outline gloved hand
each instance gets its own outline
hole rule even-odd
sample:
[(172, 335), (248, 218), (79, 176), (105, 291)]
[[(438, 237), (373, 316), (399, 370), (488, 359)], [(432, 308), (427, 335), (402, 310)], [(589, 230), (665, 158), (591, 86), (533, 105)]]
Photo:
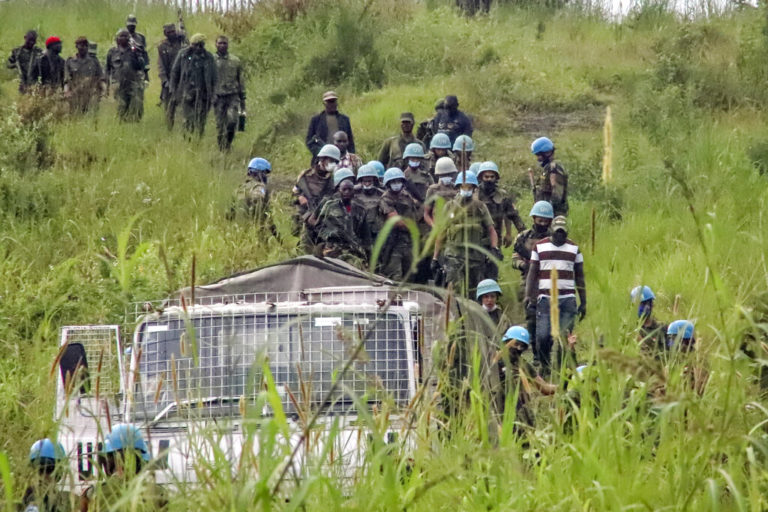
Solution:
[(577, 313), (579, 316), (579, 320), (583, 320), (587, 313), (586, 302), (583, 302), (578, 306)]
[(441, 266), (438, 260), (434, 258), (431, 262), (430, 267), (430, 271), (434, 279), (437, 275), (440, 270), (441, 270)]
[(490, 249), (490, 253), (499, 261), (503, 261), (503, 255), (501, 251), (498, 247), (496, 247)]

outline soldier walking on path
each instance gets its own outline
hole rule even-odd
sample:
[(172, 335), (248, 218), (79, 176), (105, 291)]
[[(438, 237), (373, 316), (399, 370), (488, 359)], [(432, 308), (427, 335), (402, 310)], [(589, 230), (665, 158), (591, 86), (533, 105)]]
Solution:
[[(379, 259), (382, 276), (383, 275), (395, 281), (401, 281), (407, 277), (413, 263), (413, 241), (410, 230), (404, 220), (399, 220), (390, 232), (384, 245)], [(392, 218), (399, 216), (403, 219), (408, 219), (416, 223), (423, 214), (418, 201), (406, 190), (404, 173), (399, 168), (391, 168), (386, 171), (384, 178), (384, 185), (386, 190), (382, 196), (379, 205), (379, 211), (383, 223)]]
[(196, 134), (201, 137), (204, 132), (205, 125), (214, 95), (217, 78), (216, 63), (212, 54), (205, 49), (205, 36), (199, 33), (192, 36), (189, 47), (183, 48), (179, 53), (173, 65), (171, 76), (171, 94), (181, 107), (184, 120), (184, 128), (189, 135)]
[(115, 96), (117, 103), (117, 114), (121, 121), (137, 122), (143, 117), (144, 86), (144, 65), (143, 52), (135, 46), (130, 45), (130, 34), (127, 29), (120, 29), (116, 37), (116, 46), (112, 47), (107, 53), (105, 70), (107, 75), (108, 83), (116, 85)]
[[(521, 286), (518, 297), (521, 303), (525, 295), (526, 278), (530, 265), (531, 254), (536, 243), (541, 240), (550, 236), (550, 226), (554, 216), (552, 207), (547, 201), (541, 201), (534, 204), (530, 214), (533, 220), (532, 227), (518, 234), (515, 240), (512, 261), (512, 266), (521, 272)], [(525, 313), (526, 317), (527, 329), (531, 334), (535, 350), (536, 328), (536, 316), (535, 308), (526, 309)]]
[[(361, 206), (366, 213), (366, 218), (367, 228), (370, 235), (370, 244), (372, 245), (378, 235), (380, 227), (380, 219), (378, 213), (378, 205), (383, 192), (378, 186), (378, 174), (375, 168), (370, 164), (365, 164), (358, 170), (357, 179), (357, 183), (355, 187), (355, 196), (353, 201)], [(370, 254), (371, 246), (365, 247), (368, 254)]]
[(313, 253), (317, 239), (316, 231), (313, 225), (309, 223), (310, 219), (317, 211), (322, 201), (334, 192), (333, 175), (337, 169), (340, 156), (338, 148), (334, 145), (328, 144), (319, 151), (314, 165), (300, 174), (292, 192), (295, 198), (296, 212), (294, 219), (294, 233), (301, 236), (300, 246), (307, 253)]
[(366, 220), (366, 212), (362, 204), (354, 201), (354, 185), (351, 179), (337, 179), (336, 192), (323, 206), (318, 217), (318, 238), (323, 247), (322, 256), (338, 258), (359, 268), (364, 269), (368, 260), (367, 247), (371, 247), (370, 234)]
[[(488, 161), (479, 164), (479, 186), (477, 198), (486, 205), (492, 217), (497, 234), (502, 238), (503, 247), (508, 247), (512, 246), (513, 238), (511, 226), (513, 221), (518, 232), (525, 230), (525, 226), (515, 206), (511, 195), (505, 190), (498, 187), (500, 176), (498, 167), (494, 162)], [(498, 279), (498, 267), (492, 260), (488, 260), (486, 271), (486, 278)]]
[(438, 134), (431, 139), (429, 146), (430, 148), (427, 159), (427, 165), (429, 173), (436, 179), (435, 172), (436, 163), (440, 159), (447, 156), (453, 158), (453, 154), (450, 151), (452, 147), (449, 137), (445, 134)]
[(126, 17), (126, 28), (130, 35), (130, 41), (132, 45), (137, 47), (141, 51), (144, 62), (144, 80), (149, 83), (149, 69), (150, 61), (147, 49), (146, 38), (143, 34), (136, 31), (137, 19), (135, 15), (131, 14)]
[(170, 91), (170, 78), (174, 62), (180, 50), (187, 45), (186, 35), (177, 33), (175, 23), (167, 24), (163, 27), (165, 38), (158, 46), (158, 73), (161, 84), (161, 90), (160, 101), (166, 113), (166, 119), (169, 129), (173, 127), (175, 119), (176, 102), (174, 101)]
[(65, 66), (65, 92), (70, 104), (71, 113), (84, 113), (98, 106), (99, 99), (105, 94), (106, 84), (103, 69), (97, 58), (89, 53), (89, 43), (86, 37), (82, 36), (75, 41), (77, 52), (74, 56), (67, 59)]
[(268, 176), (271, 172), (271, 165), (269, 161), (263, 158), (257, 157), (251, 159), (248, 165), (247, 176), (246, 180), (238, 188), (235, 195), (235, 199), (228, 218), (235, 218), (239, 212), (244, 213), (247, 218), (260, 222), (265, 220), (269, 202)]
[(35, 60), (30, 78), (33, 84), (39, 83), (43, 95), (50, 95), (62, 92), (64, 87), (64, 73), (65, 61), (60, 55), (62, 48), (62, 43), (60, 37), (52, 36), (46, 40), (46, 50)]
[(36, 46), (37, 38), (37, 32), (33, 30), (29, 30), (24, 37), (24, 44), (13, 49), (7, 61), (7, 68), (16, 70), (19, 78), (19, 85), (18, 89), (20, 93), (26, 93), (30, 92), (30, 87), (35, 83), (32, 79), (32, 68), (37, 59), (42, 56), (43, 50)]
[(228, 48), (228, 38), (221, 34), (216, 41), (217, 52), (215, 56), (217, 73), (217, 80), (215, 88), (215, 95), (213, 105), (217, 128), (217, 139), (220, 151), (229, 150), (235, 135), (240, 114), (245, 112), (245, 105), (246, 94), (243, 80), (242, 65), (239, 58), (229, 53)]
[(541, 137), (532, 142), (531, 151), (536, 157), (541, 168), (541, 172), (535, 173), (529, 168), (529, 175), (533, 191), (534, 201), (547, 201), (552, 205), (555, 215), (568, 216), (568, 175), (561, 165), (554, 160), (555, 147), (552, 141), (545, 137)]
[(422, 148), (422, 153), (424, 150), (424, 144), (413, 135), (414, 117), (412, 113), (408, 112), (403, 112), (400, 117), (400, 124), (401, 134), (387, 138), (384, 142), (379, 152), (379, 156), (378, 160), (386, 167), (398, 167), (402, 169), (404, 165), (403, 154), (407, 146), (417, 142)]
[[(558, 369), (561, 364), (561, 359), (565, 354), (563, 345), (568, 335), (572, 332), (577, 314), (582, 319), (586, 314), (586, 290), (583, 266), (583, 256), (576, 244), (567, 237), (568, 231), (566, 217), (558, 216), (552, 220), (552, 235), (536, 243), (531, 254), (530, 267), (527, 274), (525, 304), (527, 309), (536, 309), (536, 343), (534, 355), (544, 377), (548, 378), (551, 367), (551, 354), (554, 340), (551, 332), (553, 323), (550, 314), (552, 296), (557, 297), (558, 309), (559, 339), (556, 347), (555, 364)], [(576, 295), (578, 293), (580, 303), (577, 308)], [(556, 275), (556, 290), (555, 285), (554, 275)]]
[(457, 193), (454, 184), (458, 171), (452, 159), (446, 156), (439, 159), (436, 164), (435, 169), (435, 176), (438, 181), (427, 189), (424, 207), (424, 221), (431, 227), (434, 223), (434, 211), (436, 207), (438, 198), (442, 198), (444, 203), (446, 203), (454, 198)]
[(345, 132), (348, 137), (348, 152), (355, 153), (355, 144), (349, 117), (343, 114), (338, 111), (338, 95), (333, 91), (327, 91), (323, 95), (324, 110), (311, 118), (307, 133), (305, 143), (314, 158), (324, 145), (332, 142), (331, 138), (336, 132), (341, 131)]

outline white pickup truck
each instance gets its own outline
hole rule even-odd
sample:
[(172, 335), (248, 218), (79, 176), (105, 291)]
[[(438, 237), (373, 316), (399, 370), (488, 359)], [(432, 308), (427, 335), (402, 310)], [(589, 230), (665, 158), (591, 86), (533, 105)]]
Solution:
[[(235, 472), (241, 459), (248, 422), (256, 423), (265, 416), (284, 413), (292, 431), (286, 443), (298, 446), (294, 474), (301, 474), (303, 465), (315, 456), (327, 457), (329, 470), (351, 479), (363, 460), (368, 437), (357, 413), (360, 408), (389, 412), (391, 422), (385, 438), (403, 448), (410, 422), (407, 412), (421, 385), (427, 385), (433, 343), (443, 338), (447, 318), (473, 317), (426, 291), (401, 290), (383, 278), (360, 271), (337, 260), (302, 257), (210, 284), (180, 291), (178, 297), (138, 307), (131, 343), (121, 338), (119, 326), (71, 326), (62, 328), (55, 420), (60, 424), (59, 438), (71, 456), (74, 486), (83, 487), (98, 474), (97, 456), (104, 436), (114, 423), (131, 422), (140, 427), (150, 448), (158, 483), (196, 482), (206, 470), (202, 460), (224, 456)], [(273, 401), (264, 400), (266, 384), (270, 376), (274, 383)], [(306, 423), (318, 410), (317, 423), (307, 437)], [(257, 451), (259, 447), (249, 442), (248, 449)]]

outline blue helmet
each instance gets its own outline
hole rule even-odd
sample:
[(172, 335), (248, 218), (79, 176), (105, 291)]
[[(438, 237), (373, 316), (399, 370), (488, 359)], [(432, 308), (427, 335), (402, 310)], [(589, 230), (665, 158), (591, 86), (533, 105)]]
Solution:
[(402, 170), (398, 168), (390, 168), (384, 173), (383, 184), (386, 186), (390, 181), (400, 179), (405, 180), (405, 176)]
[(638, 286), (633, 288), (630, 294), (631, 299), (633, 303), (642, 302), (655, 299), (655, 296), (650, 287), (646, 286)]
[(667, 331), (667, 336), (676, 336), (681, 335), (682, 339), (689, 339), (693, 338), (694, 332), (694, 327), (693, 323), (687, 320), (676, 320), (669, 324)]
[(343, 180), (347, 179), (352, 178), (353, 182), (355, 177), (354, 172), (348, 168), (344, 167), (335, 171), (333, 177), (334, 187), (338, 187)]
[(554, 217), (554, 211), (552, 206), (550, 202), (544, 201), (537, 201), (533, 206), (529, 215), (532, 217), (539, 217), (553, 219)]
[(403, 159), (412, 158), (424, 158), (425, 156), (424, 149), (420, 143), (409, 143), (406, 147), (403, 153)]
[(66, 451), (61, 443), (55, 443), (49, 438), (37, 440), (30, 449), (29, 458), (30, 462), (40, 461), (40, 459), (49, 459), (55, 461), (67, 459)]
[(476, 175), (479, 174), (480, 165), (482, 165), (478, 162), (475, 162), (471, 164), (468, 170), (476, 174)]
[(474, 143), (471, 137), (462, 134), (457, 137), (454, 142), (453, 147), (453, 151), (457, 152), (461, 151), (470, 152), (474, 151)]
[(523, 327), (519, 326), (511, 326), (505, 333), (502, 339), (502, 342), (505, 343), (511, 340), (516, 340), (530, 346), (530, 335), (527, 329)]
[(378, 173), (374, 166), (370, 164), (365, 164), (358, 169), (357, 177), (357, 181), (359, 181), (363, 178), (367, 177), (378, 178)]
[(268, 173), (271, 172), (271, 165), (269, 161), (263, 158), (257, 157), (251, 159), (248, 165), (248, 170), (264, 171)]
[(480, 164), (478, 168), (477, 174), (479, 175), (483, 172), (492, 172), (499, 176), (499, 169), (496, 163), (491, 161), (487, 161)]
[(540, 137), (533, 141), (531, 146), (531, 150), (534, 155), (541, 153), (548, 152), (554, 150), (554, 144), (549, 138), (545, 137)]
[(469, 170), (465, 172), (459, 172), (454, 182), (454, 186), (459, 186), (466, 183), (471, 185), (478, 186), (478, 182), (476, 174)]
[(372, 166), (376, 171), (379, 178), (383, 179), (386, 170), (384, 166), (381, 162), (376, 160), (371, 160), (373, 161), (368, 162), (367, 166), (368, 165)]
[(503, 294), (498, 284), (495, 280), (491, 279), (486, 279), (479, 282), (477, 288), (476, 299), (478, 300), (484, 295), (494, 292), (498, 293), (499, 295)]
[(579, 365), (575, 370), (576, 374), (581, 375), (583, 375), (584, 370), (589, 366), (587, 365)]
[(443, 133), (439, 133), (434, 135), (430, 142), (430, 149), (451, 149), (451, 145), (450, 138), (447, 134)]
[(122, 450), (131, 449), (138, 451), (145, 462), (150, 460), (149, 450), (138, 427), (128, 424), (117, 424), (105, 438), (104, 449), (105, 453), (111, 453)]

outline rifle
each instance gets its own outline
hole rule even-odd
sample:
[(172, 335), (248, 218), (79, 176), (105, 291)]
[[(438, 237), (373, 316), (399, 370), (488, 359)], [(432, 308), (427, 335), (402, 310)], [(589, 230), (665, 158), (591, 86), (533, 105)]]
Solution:
[(183, 19), (181, 7), (177, 11), (179, 30), (179, 35), (184, 37), (185, 33), (185, 27)]
[(536, 187), (534, 178), (533, 173), (534, 175), (532, 168), (528, 167), (528, 175), (532, 193), (534, 197), (534, 201), (535, 200), (536, 194)]

